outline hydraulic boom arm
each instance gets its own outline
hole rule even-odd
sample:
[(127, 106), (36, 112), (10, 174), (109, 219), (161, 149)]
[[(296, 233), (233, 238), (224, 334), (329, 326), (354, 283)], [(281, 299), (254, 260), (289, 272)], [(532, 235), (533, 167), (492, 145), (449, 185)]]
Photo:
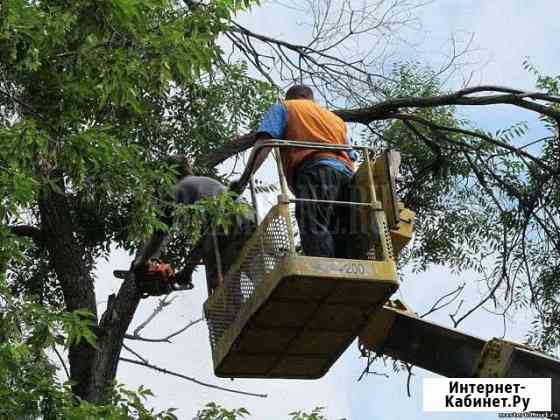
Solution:
[(494, 377), (527, 378), (552, 378), (552, 411), (560, 414), (560, 361), (515, 343), (497, 339), (487, 341), (422, 319), (398, 300), (384, 305), (372, 318), (360, 337), (360, 344), (368, 350), (410, 363), (440, 375), (450, 377)]

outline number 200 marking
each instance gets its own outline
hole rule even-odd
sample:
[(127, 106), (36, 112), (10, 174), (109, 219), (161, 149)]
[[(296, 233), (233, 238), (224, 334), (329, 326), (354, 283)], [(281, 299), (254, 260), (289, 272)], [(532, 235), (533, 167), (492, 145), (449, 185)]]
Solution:
[(350, 264), (345, 264), (342, 268), (341, 272), (342, 271), (348, 274), (355, 274), (362, 275), (366, 274), (366, 270), (363, 264), (357, 263), (348, 263)]

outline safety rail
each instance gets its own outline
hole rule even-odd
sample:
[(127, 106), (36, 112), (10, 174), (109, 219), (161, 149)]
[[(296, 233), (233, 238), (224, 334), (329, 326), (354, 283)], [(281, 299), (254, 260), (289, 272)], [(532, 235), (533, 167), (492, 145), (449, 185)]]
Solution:
[[(296, 141), (277, 139), (265, 139), (257, 142), (253, 148), (247, 162), (245, 170), (238, 181), (242, 192), (249, 183), (252, 202), (257, 220), (259, 216), (258, 202), (257, 202), (254, 182), (255, 164), (261, 153), (269, 153), (270, 149), (274, 149), (280, 184), (281, 194), (278, 198), (279, 204), (282, 203), (310, 202), (320, 204), (331, 204), (335, 205), (368, 207), (378, 211), (382, 210), (382, 205), (377, 199), (377, 195), (373, 183), (374, 176), (371, 163), (371, 155), (375, 152), (372, 148), (365, 146), (330, 144), (311, 141)], [(326, 151), (347, 151), (358, 150), (362, 152), (364, 160), (367, 164), (371, 198), (370, 202), (355, 201), (325, 200), (290, 197), (288, 193), (289, 190), (284, 172), (283, 164), (280, 152), (281, 148), (291, 148), (310, 149)], [(393, 205), (395, 214), (399, 213), (395, 202)]]

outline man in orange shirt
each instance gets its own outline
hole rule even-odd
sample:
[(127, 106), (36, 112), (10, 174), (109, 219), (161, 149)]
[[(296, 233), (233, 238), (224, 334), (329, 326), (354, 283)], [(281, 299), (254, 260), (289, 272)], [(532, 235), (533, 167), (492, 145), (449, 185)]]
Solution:
[[(285, 100), (272, 106), (267, 112), (257, 131), (257, 140), (272, 138), (333, 144), (347, 144), (347, 130), (344, 121), (315, 102), (313, 92), (308, 86), (296, 85), (287, 90)], [(283, 148), (281, 153), (285, 174), (290, 188), (297, 198), (324, 200), (348, 201), (348, 193), (353, 172), (352, 160), (347, 152), (325, 151), (297, 148)], [(304, 253), (311, 256), (338, 257), (345, 257), (345, 244), (343, 239), (348, 227), (349, 212), (346, 206), (321, 203), (296, 202), (296, 218), (298, 222)]]

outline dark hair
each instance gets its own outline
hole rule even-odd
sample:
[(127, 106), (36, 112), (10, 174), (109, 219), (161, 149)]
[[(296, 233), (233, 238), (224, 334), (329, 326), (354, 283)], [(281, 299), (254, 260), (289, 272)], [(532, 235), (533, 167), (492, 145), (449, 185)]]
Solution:
[(303, 99), (309, 99), (313, 100), (314, 98), (313, 90), (309, 87), (305, 85), (295, 85), (290, 87), (286, 93), (285, 98), (286, 100)]

